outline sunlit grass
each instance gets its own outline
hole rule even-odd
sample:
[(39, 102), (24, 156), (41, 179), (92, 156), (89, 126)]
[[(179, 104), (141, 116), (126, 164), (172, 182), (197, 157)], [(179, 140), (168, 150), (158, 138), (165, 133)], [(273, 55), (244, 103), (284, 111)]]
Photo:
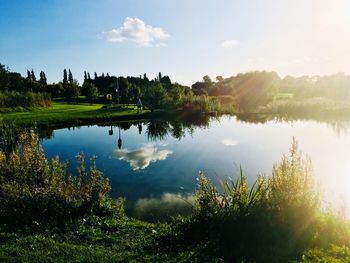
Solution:
[(146, 110), (138, 112), (135, 105), (130, 105), (118, 108), (109, 107), (102, 104), (90, 104), (86, 103), (78, 104), (73, 104), (58, 102), (54, 102), (52, 106), (53, 107), (36, 109), (31, 111), (19, 112), (15, 112), (11, 113), (1, 114), (2, 119), (5, 121), (13, 121), (19, 124), (31, 124), (36, 123), (38, 124), (63, 123), (72, 121), (102, 119), (106, 119), (123, 116), (128, 116), (137, 115), (148, 112)]

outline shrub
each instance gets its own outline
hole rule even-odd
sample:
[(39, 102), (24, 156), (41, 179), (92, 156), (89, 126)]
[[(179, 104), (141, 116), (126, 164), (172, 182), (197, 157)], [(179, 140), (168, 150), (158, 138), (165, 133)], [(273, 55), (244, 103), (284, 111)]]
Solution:
[[(236, 181), (221, 181), (222, 188), (219, 192), (202, 173), (198, 179), (198, 188), (195, 195), (196, 204), (194, 215), (187, 220), (175, 226), (182, 242), (193, 244), (210, 244), (212, 252), (230, 261), (248, 260), (263, 262), (287, 261), (291, 259), (300, 258), (303, 252), (316, 244), (318, 233), (326, 226), (320, 227), (320, 218), (321, 212), (319, 195), (314, 183), (310, 161), (302, 155), (298, 148), (298, 143), (294, 139), (290, 152), (290, 156), (283, 156), (282, 160), (273, 167), (272, 175), (268, 177), (260, 176), (250, 188), (241, 168), (240, 175)], [(332, 232), (338, 232), (334, 228)]]
[(51, 101), (50, 95), (46, 93), (40, 93), (28, 92), (24, 93), (16, 92), (0, 92), (0, 109), (3, 108), (17, 108), (21, 107), (27, 109), (35, 107), (46, 107), (51, 106), (52, 102)]
[(76, 176), (68, 175), (66, 169), (66, 164), (60, 162), (59, 157), (54, 157), (49, 164), (38, 142), (38, 136), (32, 132), (30, 133), (22, 133), (19, 147), (8, 156), (4, 152), (0, 152), (0, 224), (7, 227), (20, 227), (47, 224), (58, 226), (62, 226), (66, 223), (73, 221), (84, 216), (101, 214), (106, 213), (106, 207), (107, 195), (110, 189), (109, 183), (107, 178), (103, 177), (102, 173), (96, 169), (95, 158), (92, 158), (90, 171), (87, 173), (84, 163), (84, 157), (81, 153), (77, 157), (78, 167)]

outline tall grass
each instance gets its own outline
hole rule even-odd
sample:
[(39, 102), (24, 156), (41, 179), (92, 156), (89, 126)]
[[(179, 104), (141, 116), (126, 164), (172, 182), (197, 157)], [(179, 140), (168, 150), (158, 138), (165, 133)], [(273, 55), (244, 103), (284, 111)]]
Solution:
[(36, 107), (47, 107), (52, 105), (50, 104), (52, 104), (50, 95), (46, 93), (41, 93), (27, 92), (23, 93), (17, 92), (0, 92), (0, 111), (3, 107), (2, 111), (4, 111), (6, 107), (8, 110), (12, 108), (21, 108), (28, 109)]
[(101, 172), (97, 170), (95, 163), (95, 158), (92, 158), (90, 171), (87, 173), (84, 162), (84, 156), (80, 154), (77, 157), (77, 174), (74, 176), (66, 173), (66, 164), (61, 162), (58, 157), (54, 157), (50, 162), (46, 159), (44, 154), (38, 143), (38, 136), (33, 133), (23, 133), (20, 137), (19, 146), (9, 155), (0, 151), (0, 226), (11, 228), (33, 227), (47, 224), (59, 227), (85, 216), (102, 214), (108, 212), (108, 200), (107, 195), (110, 189), (108, 179), (103, 176)]
[(234, 99), (230, 96), (209, 96), (204, 95), (200, 96), (193, 96), (184, 98), (181, 103), (181, 108), (186, 111), (190, 111), (195, 112), (195, 111), (202, 112), (216, 112), (219, 114), (232, 114), (237, 112), (237, 108)]
[(272, 102), (264, 106), (259, 108), (259, 113), (282, 114), (293, 116), (328, 116), (326, 115), (337, 116), (348, 115), (350, 111), (350, 104), (346, 102), (335, 102), (331, 100), (323, 98), (312, 98), (310, 99), (299, 99), (277, 100)]

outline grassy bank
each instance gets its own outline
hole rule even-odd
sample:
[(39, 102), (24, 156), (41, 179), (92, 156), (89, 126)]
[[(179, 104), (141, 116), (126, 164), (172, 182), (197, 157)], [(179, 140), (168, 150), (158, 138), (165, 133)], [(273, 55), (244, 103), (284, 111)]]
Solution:
[(147, 109), (138, 113), (136, 107), (131, 105), (117, 108), (112, 108), (106, 107), (102, 104), (72, 104), (61, 102), (54, 102), (52, 107), (43, 108), (22, 112), (13, 112), (0, 114), (0, 118), (4, 121), (14, 122), (19, 125), (32, 125), (35, 123), (38, 125), (49, 125), (53, 126), (72, 125), (97, 122), (100, 121), (116, 120), (135, 119), (146, 117), (150, 113)]
[(158, 254), (150, 244), (154, 244), (159, 226), (147, 223), (129, 219), (120, 219), (118, 220), (108, 220), (85, 223), (80, 225), (77, 229), (65, 231), (64, 233), (40, 233), (34, 234), (12, 233), (0, 233), (0, 261), (3, 262), (112, 262), (159, 262), (176, 261), (168, 259), (177, 258), (164, 253)]

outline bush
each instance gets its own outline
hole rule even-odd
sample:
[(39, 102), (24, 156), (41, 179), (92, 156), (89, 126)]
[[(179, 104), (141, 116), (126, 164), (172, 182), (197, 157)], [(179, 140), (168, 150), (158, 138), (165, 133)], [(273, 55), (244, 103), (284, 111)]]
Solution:
[(16, 108), (21, 107), (27, 109), (29, 109), (35, 107), (47, 107), (52, 105), (50, 104), (52, 104), (50, 95), (46, 93), (40, 93), (28, 92), (24, 93), (16, 92), (5, 92), (1, 93), (0, 91), (0, 109), (3, 108)]
[(9, 156), (0, 151), (0, 225), (11, 228), (13, 227), (20, 228), (25, 226), (30, 227), (50, 224), (58, 227), (75, 220), (84, 216), (104, 214), (107, 213), (106, 207), (110, 206), (107, 201), (107, 195), (110, 189), (109, 183), (107, 178), (103, 177), (102, 173), (97, 170), (95, 164), (95, 158), (92, 158), (91, 167), (89, 173), (85, 170), (84, 157), (81, 153), (77, 157), (78, 167), (76, 176), (68, 175), (66, 169), (66, 164), (60, 162), (58, 157), (53, 158), (49, 164), (38, 142), (38, 137), (33, 132), (21, 134), (19, 147)]

